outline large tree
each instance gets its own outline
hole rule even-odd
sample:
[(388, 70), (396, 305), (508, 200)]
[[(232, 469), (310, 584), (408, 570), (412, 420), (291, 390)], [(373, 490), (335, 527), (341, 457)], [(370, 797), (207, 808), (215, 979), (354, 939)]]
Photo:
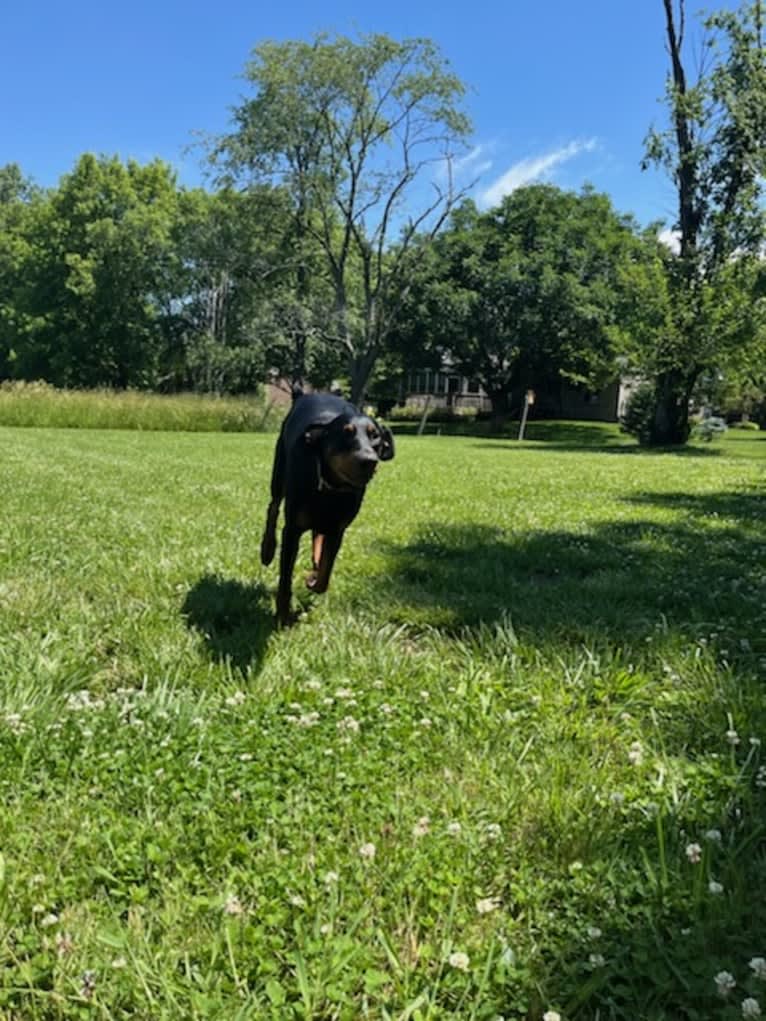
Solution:
[(634, 285), (645, 250), (631, 219), (617, 215), (607, 197), (586, 188), (581, 194), (563, 191), (549, 185), (535, 185), (515, 191), (497, 207), (481, 213), (471, 201), (457, 209), (448, 227), (423, 254), (400, 327), (399, 342), (409, 361), (436, 353), (438, 360), (448, 360), (458, 371), (479, 380), (491, 400), (495, 422), (499, 425), (508, 413), (511, 394), (527, 388), (550, 386), (563, 379), (595, 387), (615, 373), (615, 357), (626, 349), (628, 341), (619, 316), (623, 275), (629, 268)]
[[(766, 69), (762, 33), (762, 0), (745, 3), (737, 12), (727, 11), (708, 18), (702, 59), (693, 82), (690, 77), (684, 0), (662, 0), (670, 65), (667, 94), (670, 122), (666, 130), (651, 131), (647, 141), (646, 162), (663, 166), (673, 181), (677, 198), (676, 236), (678, 252), (667, 254), (667, 275), (671, 312), (666, 331), (647, 352), (646, 365), (655, 382), (655, 400), (648, 440), (655, 445), (683, 444), (689, 436), (689, 400), (699, 378), (724, 366), (734, 353), (758, 338), (758, 316), (738, 314), (732, 294), (742, 295), (749, 282), (757, 280), (747, 262), (760, 256), (765, 232), (761, 201), (766, 163)], [(759, 299), (754, 291), (746, 302)]]
[(216, 143), (213, 159), (235, 180), (267, 182), (285, 187), (291, 195), (293, 214), (289, 237), (296, 266), (295, 302), (308, 307), (315, 292), (306, 249), (318, 244), (323, 256), (322, 270), (332, 289), (332, 306), (324, 317), (324, 332), (344, 353), (354, 401), (362, 396), (375, 363), (383, 349), (408, 281), (413, 240), (418, 233), (436, 234), (456, 199), (451, 158), (468, 133), (470, 124), (458, 105), (465, 89), (431, 41), (422, 38), (398, 41), (377, 33), (358, 39), (320, 36), (313, 42), (263, 43), (256, 48), (245, 74), (255, 93), (235, 110), (235, 129)]
[(21, 378), (41, 378), (63, 386), (153, 386), (157, 381), (163, 341), (165, 295), (174, 284), (175, 262), (172, 234), (177, 208), (177, 190), (172, 170), (158, 160), (145, 166), (90, 154), (81, 157), (70, 174), (64, 175), (58, 187), (33, 200), (16, 227), (13, 270), (16, 282), (12, 295), (13, 315), (6, 318), (12, 374)]

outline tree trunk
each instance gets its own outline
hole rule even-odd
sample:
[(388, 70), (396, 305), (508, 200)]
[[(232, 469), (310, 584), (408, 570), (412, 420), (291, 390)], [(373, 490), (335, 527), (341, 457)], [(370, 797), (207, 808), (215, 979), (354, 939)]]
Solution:
[(369, 350), (351, 357), (349, 366), (350, 388), (350, 402), (359, 406), (364, 398), (368, 382), (377, 357), (377, 351)]
[(662, 373), (657, 377), (655, 395), (655, 406), (649, 434), (649, 446), (683, 446), (688, 440), (690, 431), (689, 418), (689, 402), (695, 379), (677, 369), (672, 369)]
[(487, 393), (491, 403), (491, 409), (490, 430), (493, 432), (502, 432), (506, 424), (508, 416), (508, 393), (504, 390), (495, 390)]

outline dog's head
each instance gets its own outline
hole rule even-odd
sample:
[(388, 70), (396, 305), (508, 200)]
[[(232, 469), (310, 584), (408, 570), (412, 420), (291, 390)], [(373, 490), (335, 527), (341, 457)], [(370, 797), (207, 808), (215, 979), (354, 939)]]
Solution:
[(305, 434), (306, 443), (315, 448), (332, 480), (355, 489), (363, 489), (373, 476), (379, 462), (394, 458), (394, 441), (390, 430), (367, 415), (342, 413), (325, 425), (312, 426)]

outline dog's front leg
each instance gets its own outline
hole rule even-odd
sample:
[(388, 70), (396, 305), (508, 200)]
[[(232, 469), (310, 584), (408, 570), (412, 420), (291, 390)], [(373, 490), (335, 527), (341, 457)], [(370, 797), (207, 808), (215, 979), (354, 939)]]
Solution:
[(310, 589), (316, 593), (325, 593), (328, 587), (335, 560), (340, 549), (344, 532), (339, 530), (325, 535), (321, 544), (321, 553), (317, 568), (311, 578)]
[(282, 531), (280, 560), (280, 573), (276, 604), (277, 623), (281, 626), (288, 626), (294, 622), (295, 618), (291, 611), (292, 577), (300, 540), (300, 530), (286, 523)]

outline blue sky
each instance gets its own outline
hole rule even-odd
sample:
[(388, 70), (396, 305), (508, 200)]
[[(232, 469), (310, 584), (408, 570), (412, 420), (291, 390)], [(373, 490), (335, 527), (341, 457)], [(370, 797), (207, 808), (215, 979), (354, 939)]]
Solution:
[[(216, 133), (226, 129), (229, 111), (246, 89), (239, 76), (252, 47), (262, 39), (308, 38), (321, 29), (345, 33), (380, 31), (399, 37), (422, 35), (432, 37), (469, 88), (465, 105), (476, 127), (468, 154), (479, 177), (474, 194), (481, 204), (493, 203), (514, 185), (544, 179), (567, 188), (579, 188), (585, 181), (610, 194), (619, 211), (634, 213), (642, 223), (673, 217), (673, 191), (661, 174), (639, 170), (644, 136), (651, 123), (663, 121), (662, 95), (667, 68), (662, 0), (510, 0), (413, 4), (400, 0), (365, 6), (346, 0), (272, 2), (141, 0), (126, 4), (73, 0), (68, 4), (43, 0), (5, 5), (0, 52), (0, 164), (15, 161), (42, 185), (54, 184), (82, 152), (115, 153), (145, 161), (157, 155), (175, 165), (184, 184), (201, 182), (197, 156), (186, 151), (196, 132)], [(735, 0), (722, 0), (714, 6), (736, 6)]]

